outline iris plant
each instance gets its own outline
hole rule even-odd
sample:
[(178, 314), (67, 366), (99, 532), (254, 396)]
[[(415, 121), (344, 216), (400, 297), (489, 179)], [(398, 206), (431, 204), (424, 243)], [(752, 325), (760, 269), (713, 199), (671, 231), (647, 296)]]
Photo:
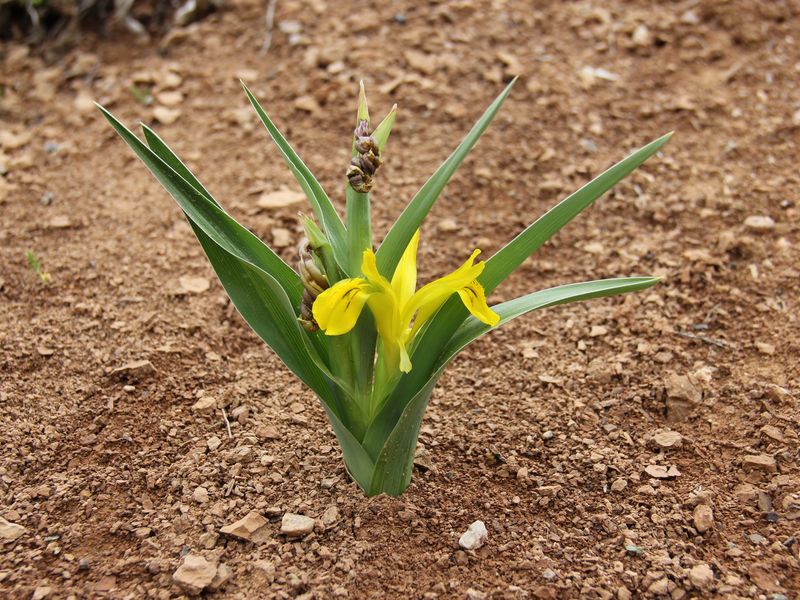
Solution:
[(417, 252), (420, 241), (419, 229), (449, 179), (488, 126), (513, 87), (513, 80), (488, 108), (467, 135), (406, 206), (375, 251), (373, 247), (369, 194), (378, 179), (384, 151), (397, 114), (395, 107), (373, 130), (362, 84), (349, 164), (343, 167), (346, 203), (343, 220), (324, 190), (247, 88), (245, 93), (311, 205), (313, 217), (302, 217), (306, 237), (298, 241), (298, 260), (296, 270), (228, 214), (162, 140), (143, 124), (144, 143), (101, 106), (105, 117), (179, 204), (227, 293), (244, 319), (294, 373), (319, 397), (341, 447), (347, 471), (366, 494), (400, 495), (410, 483), (420, 426), (431, 392), (447, 364), (473, 340), (521, 315), (548, 306), (645, 289), (659, 280), (653, 277), (631, 277), (576, 283), (541, 290), (491, 306), (486, 299), (517, 267), (568, 222), (662, 147), (670, 134), (649, 143), (603, 173), (536, 220), (488, 260), (475, 262), (481, 250), (475, 249), (459, 268), (417, 289)]

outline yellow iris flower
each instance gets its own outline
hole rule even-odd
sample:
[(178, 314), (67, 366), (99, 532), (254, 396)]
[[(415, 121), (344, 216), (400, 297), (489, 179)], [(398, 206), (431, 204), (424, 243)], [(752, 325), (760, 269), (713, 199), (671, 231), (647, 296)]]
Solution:
[(417, 269), (416, 262), (419, 234), (417, 230), (405, 250), (390, 282), (378, 272), (375, 254), (370, 250), (364, 250), (362, 266), (363, 277), (341, 280), (318, 296), (312, 307), (314, 317), (320, 328), (329, 336), (341, 335), (350, 331), (355, 325), (365, 305), (372, 311), (387, 360), (404, 372), (409, 372), (412, 366), (407, 349), (421, 328), (453, 293), (458, 293), (466, 308), (479, 320), (491, 326), (496, 326), (501, 318), (487, 306), (484, 289), (476, 280), (485, 267), (484, 261), (473, 264), (480, 251), (476, 249), (465, 263), (451, 273), (416, 290)]

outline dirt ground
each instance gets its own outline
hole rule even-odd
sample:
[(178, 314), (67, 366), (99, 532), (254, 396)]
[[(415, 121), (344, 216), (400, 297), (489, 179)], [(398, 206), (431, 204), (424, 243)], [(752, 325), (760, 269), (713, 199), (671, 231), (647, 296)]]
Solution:
[[(800, 598), (799, 289), (800, 6), (793, 1), (567, 2), (367, 2), (279, 1), (272, 47), (262, 57), (263, 2), (234, 0), (221, 12), (148, 45), (128, 36), (86, 37), (79, 47), (47, 61), (17, 43), (1, 46), (0, 161), (0, 517), (0, 595), (4, 598), (173, 598), (194, 593), (172, 579), (185, 554), (202, 555), (218, 576), (203, 594), (213, 598), (762, 598)], [(663, 274), (665, 283), (638, 295), (555, 308), (525, 318), (480, 340), (452, 364), (435, 393), (420, 436), (427, 456), (404, 497), (365, 499), (346, 472), (320, 405), (246, 326), (231, 307), (181, 213), (91, 105), (97, 99), (132, 126), (141, 120), (154, 125), (231, 213), (293, 260), (300, 205), (264, 210), (258, 199), (293, 182), (239, 88), (244, 78), (328, 190), (341, 201), (358, 80), (364, 78), (376, 116), (398, 102), (400, 114), (373, 197), (378, 237), (511, 76), (522, 77), (492, 127), (448, 187), (423, 231), (420, 266), (424, 278), (443, 274), (478, 244), (488, 256), (544, 210), (635, 148), (672, 129), (677, 133), (664, 150), (559, 234), (498, 291), (493, 301), (561, 283), (614, 276)], [(269, 520), (254, 541), (243, 541), (219, 531), (254, 510)], [(317, 518), (316, 531), (296, 541), (278, 534), (286, 511)], [(478, 518), (488, 527), (489, 543), (475, 552), (459, 550), (458, 537)], [(44, 285), (25, 260), (30, 249), (52, 280)]]

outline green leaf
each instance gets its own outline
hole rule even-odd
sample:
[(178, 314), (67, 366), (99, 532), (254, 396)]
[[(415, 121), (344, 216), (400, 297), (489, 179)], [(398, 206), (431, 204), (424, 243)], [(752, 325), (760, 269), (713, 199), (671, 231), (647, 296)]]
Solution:
[[(391, 448), (408, 448), (419, 429), (419, 424), (414, 425), (414, 419), (421, 419), (424, 413), (423, 396), (428, 395), (449, 362), (470, 343), (492, 329), (471, 316), (457, 331), (433, 365), (432, 370), (419, 369), (416, 360), (411, 372), (401, 379), (392, 395), (369, 427), (364, 438), (363, 445), (368, 454), (376, 457), (376, 469), (386, 446), (391, 438)], [(501, 317), (500, 325), (528, 312), (555, 305), (630, 292), (645, 289), (661, 280), (651, 277), (635, 277), (578, 283), (542, 290), (492, 307)], [(399, 480), (396, 473), (391, 476), (392, 485), (396, 485)]]
[[(538, 291), (491, 307), (500, 317), (499, 327), (520, 316), (532, 311), (551, 306), (597, 298), (617, 295), (647, 289), (662, 280), (657, 277), (631, 277), (627, 278), (617, 278), (569, 284)], [(446, 347), (439, 364), (443, 366), (453, 357), (470, 343), (493, 328), (470, 316), (458, 329)]]
[(492, 103), (458, 146), (417, 193), (393, 225), (377, 252), (378, 271), (391, 280), (398, 262), (414, 233), (418, 229), (438, 198), (441, 192), (458, 167), (487, 128), (511, 90), (516, 80), (516, 77)]
[[(671, 137), (671, 133), (657, 139), (638, 150), (607, 170), (544, 214), (488, 260), (479, 280), (485, 289), (487, 296), (525, 260), (565, 225), (612, 187), (660, 149)], [(447, 301), (417, 338), (412, 355), (414, 370), (409, 376), (416, 378), (427, 376), (445, 346), (469, 313), (456, 295)], [(413, 385), (422, 385), (421, 380)]]
[(333, 205), (324, 190), (306, 165), (305, 165), (244, 83), (241, 83), (249, 100), (290, 169), (309, 200), (315, 215), (322, 226), (331, 244), (337, 263), (347, 273), (347, 240), (345, 228)]
[(368, 493), (374, 470), (374, 463), (362, 446), (343, 422), (327, 405), (323, 404), (326, 410), (327, 415), (339, 443), (348, 472), (365, 493)]
[(380, 151), (382, 151), (386, 145), (397, 115), (397, 105), (395, 104), (387, 115), (375, 129), (372, 134), (378, 145)]
[[(220, 280), (237, 308), (256, 333), (269, 345), (287, 366), (294, 373), (326, 402), (332, 402), (331, 384), (318, 365), (322, 361), (311, 354), (315, 353), (306, 335), (297, 322), (295, 310), (285, 289), (265, 268), (276, 265), (273, 260), (274, 254), (254, 236), (220, 209), (218, 205), (187, 181), (156, 153), (143, 143), (109, 112), (101, 108), (107, 119), (183, 209)], [(162, 144), (158, 149), (171, 155), (171, 151)]]
[(596, 200), (658, 151), (671, 137), (673, 133), (668, 133), (641, 148), (607, 170), (561, 202), (539, 218), (487, 261), (485, 268), (479, 279), (488, 294), (492, 291), (515, 270), (523, 262), (565, 225)]
[(302, 292), (302, 285), (297, 274), (258, 238), (234, 220), (216, 204), (186, 180), (104, 108), (99, 107), (112, 126), (146, 165), (150, 171), (179, 204), (191, 221), (199, 225), (204, 232), (216, 243), (232, 254), (257, 266), (287, 285), (285, 290), (291, 300), (300, 300)]
[(431, 377), (424, 387), (418, 391), (408, 403), (396, 422), (395, 427), (387, 437), (375, 463), (369, 489), (365, 492), (370, 496), (386, 493), (391, 496), (399, 496), (408, 486), (411, 480), (413, 469), (413, 461), (417, 445), (420, 428), (428, 402), (442, 369), (435, 377)]

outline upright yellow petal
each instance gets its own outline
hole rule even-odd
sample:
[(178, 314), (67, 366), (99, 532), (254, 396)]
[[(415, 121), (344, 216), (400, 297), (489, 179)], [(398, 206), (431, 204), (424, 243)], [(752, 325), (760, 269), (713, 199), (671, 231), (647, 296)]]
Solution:
[(320, 294), (316, 299), (312, 307), (313, 316), (326, 335), (334, 336), (349, 332), (355, 325), (371, 292), (369, 284), (361, 278), (347, 279), (340, 281)]
[(412, 337), (419, 329), (439, 308), (451, 295), (468, 285), (478, 277), (485, 267), (484, 263), (473, 264), (480, 251), (476, 249), (465, 263), (448, 275), (429, 283), (416, 292), (404, 308), (404, 317), (408, 323), (414, 317), (414, 325), (411, 333)]
[(468, 285), (457, 291), (463, 303), (472, 315), (484, 323), (493, 327), (498, 325), (500, 318), (495, 312), (491, 310), (487, 304), (483, 287), (477, 281), (473, 281)]
[(369, 283), (378, 291), (384, 292), (393, 296), (393, 291), (390, 283), (384, 276), (379, 273), (377, 266), (376, 257), (371, 248), (363, 251), (362, 266), (362, 272)]
[(400, 305), (405, 305), (412, 297), (416, 289), (417, 271), (416, 261), (418, 248), (419, 236), (419, 230), (417, 230), (412, 237), (401, 258), (392, 277), (391, 284)]

